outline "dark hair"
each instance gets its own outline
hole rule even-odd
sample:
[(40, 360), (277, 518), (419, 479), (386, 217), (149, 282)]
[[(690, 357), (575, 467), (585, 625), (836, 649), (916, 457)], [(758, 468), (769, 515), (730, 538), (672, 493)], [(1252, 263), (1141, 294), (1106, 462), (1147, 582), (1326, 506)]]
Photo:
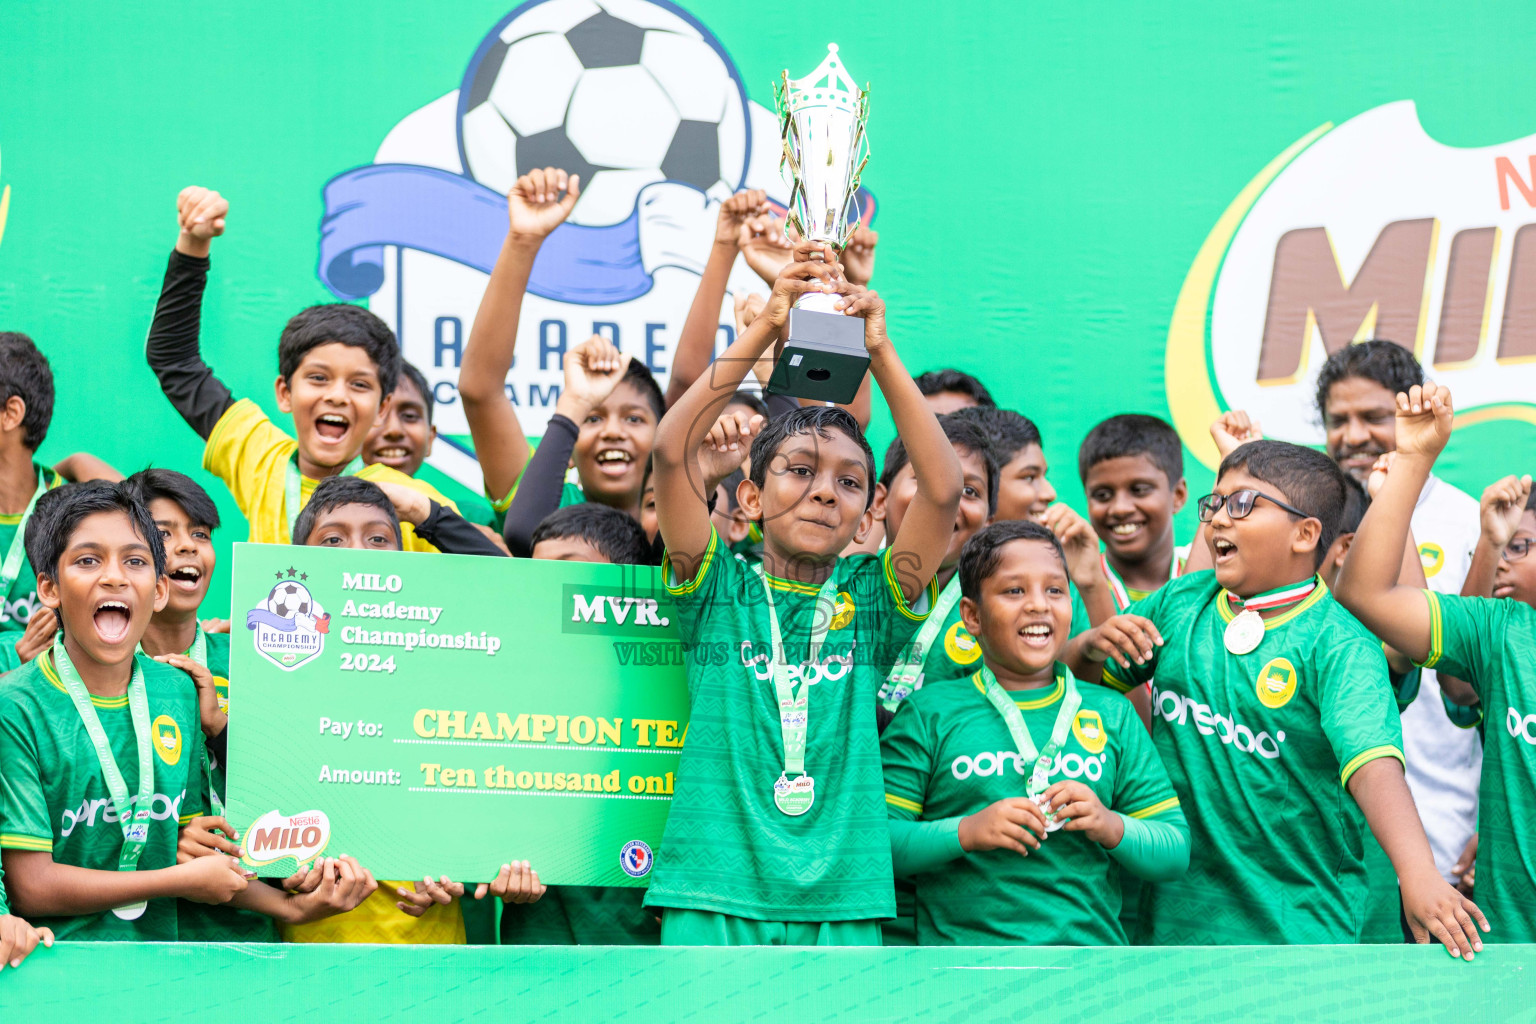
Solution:
[(1043, 446), (1039, 430), (1032, 421), (1017, 412), (993, 407), (977, 406), (958, 410), (950, 415), (967, 419), (979, 426), (990, 442), (995, 456), (1000, 466), (1005, 466), (1015, 458), (1020, 451), (1032, 445)]
[(1162, 472), (1172, 488), (1183, 478), (1183, 444), (1176, 430), (1160, 418), (1142, 414), (1122, 414), (1108, 418), (1092, 428), (1080, 447), (1078, 462), (1080, 479), (1085, 485), (1089, 470), (1098, 463), (1116, 458), (1146, 455)]
[(292, 544), (304, 545), (313, 531), (320, 516), (342, 506), (356, 504), (376, 507), (382, 511), (394, 530), (397, 546), (402, 544), (400, 523), (392, 502), (377, 485), (354, 476), (334, 476), (321, 481), (314, 491), (309, 502), (299, 513), (293, 529)]
[[(429, 425), (433, 424), (435, 401), (433, 393), (423, 373), (410, 362), (402, 360), (400, 366), (400, 377), (410, 382), (421, 397), (425, 408), (425, 414)], [(398, 388), (399, 381), (395, 384)]]
[(1533, 487), (1532, 491), (1526, 502), (1525, 509), (1527, 511), (1536, 511), (1536, 487)]
[(1345, 488), (1345, 500), (1340, 517), (1338, 535), (1357, 533), (1370, 504), (1370, 500), (1364, 487), (1350, 474), (1344, 473), (1343, 477)]
[(664, 395), (652, 372), (645, 363), (636, 358), (631, 358), (620, 383), (629, 383), (638, 389), (653, 411), (659, 424), (666, 410)]
[(727, 511), (734, 512), (740, 508), (737, 491), (739, 484), (747, 478), (739, 467), (721, 481), (726, 494)]
[[(984, 463), (986, 480), (989, 515), (995, 514), (997, 508), (999, 467), (990, 442), (984, 432), (972, 420), (949, 414), (938, 417), (938, 421), (952, 446), (978, 455)], [(896, 476), (911, 461), (901, 437), (897, 437), (887, 449), (879, 482), (889, 489)]]
[(1050, 529), (1032, 520), (1008, 520), (987, 526), (972, 536), (962, 548), (958, 564), (958, 571), (962, 595), (974, 601), (980, 601), (980, 590), (984, 581), (995, 573), (1001, 560), (1001, 549), (1008, 543), (1018, 540), (1036, 541), (1049, 545), (1065, 569), (1065, 556), (1059, 541)]
[(1282, 441), (1266, 439), (1245, 443), (1227, 456), (1218, 468), (1217, 479), (1229, 472), (1242, 470), (1252, 477), (1277, 489), (1281, 498), (1321, 522), (1321, 531), (1314, 557), (1316, 566), (1320, 566), (1328, 549), (1338, 535), (1345, 508), (1347, 492), (1343, 472), (1331, 458), (1312, 449)]
[(278, 354), (280, 375), (285, 382), (290, 382), (304, 356), (313, 349), (326, 344), (335, 343), (363, 349), (374, 363), (383, 395), (392, 394), (402, 368), (400, 350), (394, 334), (378, 316), (363, 307), (341, 303), (332, 303), (311, 306), (292, 317), (286, 325), (280, 337)]
[(26, 406), (22, 422), (24, 432), (23, 445), (35, 452), (45, 440), (51, 421), (55, 391), (50, 364), (28, 335), (17, 332), (0, 332), (0, 405), (14, 397), (20, 397)]
[(615, 564), (643, 565), (652, 563), (652, 547), (638, 521), (618, 509), (592, 502), (585, 502), (558, 509), (541, 520), (532, 535), (531, 546), (536, 547), (541, 541), (575, 537), (585, 540)]
[(913, 379), (920, 392), (926, 396), (946, 392), (960, 393), (971, 397), (980, 407), (995, 407), (996, 403), (988, 390), (979, 379), (967, 373), (951, 368), (925, 372)]
[(149, 546), (156, 575), (164, 575), (166, 558), (161, 536), (145, 506), (125, 482), (116, 483), (99, 480), (59, 487), (40, 496), (28, 523), (24, 538), (27, 555), (35, 575), (57, 579), (59, 562), (73, 535), (85, 518), (98, 513), (119, 512), (126, 514), (135, 531)]
[(868, 474), (866, 510), (872, 502), (876, 482), (872, 449), (854, 417), (844, 409), (833, 406), (814, 406), (798, 408), (770, 421), (753, 441), (750, 449), (751, 469), (750, 480), (760, 488), (764, 487), (769, 464), (789, 437), (811, 433), (827, 439), (834, 430), (844, 433), (860, 447), (865, 458)]
[(128, 477), (123, 483), (147, 509), (155, 499), (167, 499), (177, 504), (192, 523), (214, 529), (220, 527), (220, 519), (215, 503), (204, 489), (187, 475), (174, 470), (159, 468), (146, 468)]
[(1318, 414), (1326, 423), (1326, 405), (1331, 387), (1342, 380), (1358, 378), (1374, 381), (1384, 387), (1394, 396), (1424, 382), (1424, 373), (1421, 365), (1409, 350), (1391, 341), (1375, 339), (1348, 345), (1331, 354), (1319, 372), (1316, 386), (1315, 399)]
[(727, 407), (734, 404), (747, 406), (754, 414), (763, 416), (766, 421), (769, 416), (768, 408), (760, 396), (752, 391), (745, 389), (738, 389), (726, 403)]

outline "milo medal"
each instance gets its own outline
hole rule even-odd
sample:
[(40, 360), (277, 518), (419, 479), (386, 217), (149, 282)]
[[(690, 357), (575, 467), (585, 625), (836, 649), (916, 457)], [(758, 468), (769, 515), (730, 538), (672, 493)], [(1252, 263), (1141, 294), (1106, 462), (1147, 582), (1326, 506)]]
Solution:
[(1035, 795), (1032, 799), (1041, 812), (1047, 824), (1047, 832), (1055, 832), (1064, 826), (1066, 819), (1060, 818), (1051, 810), (1049, 802), (1043, 792)]
[[(817, 663), (832, 616), (814, 615), (808, 658), (801, 671), (792, 675), (788, 664), (772, 594), (760, 564), (755, 569), (763, 583), (770, 626), (772, 659), (772, 673), (784, 747), (784, 769), (773, 784), (773, 801), (778, 810), (787, 816), (796, 817), (806, 814), (813, 806), (815, 794), (815, 780), (806, 773), (805, 762), (809, 716), (809, 679), (814, 678), (809, 671), (812, 663)], [(816, 599), (818, 612), (824, 601), (829, 608), (836, 606), (837, 590), (834, 573), (825, 581)]]
[(805, 814), (814, 803), (814, 780), (808, 775), (802, 775), (792, 780), (781, 774), (774, 785), (774, 802), (779, 810), (787, 816), (799, 816)]
[(1256, 649), (1262, 641), (1265, 633), (1265, 624), (1261, 615), (1255, 610), (1245, 609), (1227, 624), (1224, 634), (1224, 645), (1229, 652), (1238, 655), (1244, 655)]

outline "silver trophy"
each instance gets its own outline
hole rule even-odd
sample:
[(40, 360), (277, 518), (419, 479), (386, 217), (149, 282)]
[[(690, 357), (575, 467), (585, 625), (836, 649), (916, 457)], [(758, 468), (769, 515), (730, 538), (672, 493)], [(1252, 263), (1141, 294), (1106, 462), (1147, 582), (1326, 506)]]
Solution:
[[(826, 57), (809, 76), (792, 81), (785, 69), (775, 95), (782, 124), (783, 157), (780, 169), (791, 189), (787, 219), (804, 240), (822, 242), (842, 251), (857, 227), (861, 214), (856, 198), (861, 173), (867, 161), (868, 91), (854, 83), (839, 58), (837, 44), (829, 44)], [(837, 312), (833, 293), (804, 294), (790, 311), (783, 351), (769, 380), (769, 390), (802, 398), (845, 404), (853, 400), (868, 368), (863, 320)]]

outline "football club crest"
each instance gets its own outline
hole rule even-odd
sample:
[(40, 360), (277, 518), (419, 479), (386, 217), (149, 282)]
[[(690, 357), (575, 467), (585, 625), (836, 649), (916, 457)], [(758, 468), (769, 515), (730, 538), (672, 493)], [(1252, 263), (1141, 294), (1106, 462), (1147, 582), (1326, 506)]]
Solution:
[(1256, 691), (1258, 698), (1266, 707), (1277, 709), (1289, 702), (1294, 695), (1297, 685), (1297, 673), (1291, 662), (1284, 658), (1275, 658), (1268, 662), (1259, 673), (1256, 683)]
[(247, 612), (247, 628), (252, 631), (255, 649), (270, 662), (282, 669), (292, 671), (322, 653), (325, 637), (329, 630), (330, 618), (303, 583), (289, 579), (277, 582), (261, 606)]
[(1445, 565), (1445, 553), (1442, 547), (1429, 541), (1420, 544), (1418, 550), (1426, 579), (1437, 575)]
[(952, 661), (960, 665), (970, 665), (981, 657), (980, 645), (965, 628), (963, 623), (957, 622), (949, 628), (944, 637), (945, 651)]
[(856, 605), (850, 593), (843, 591), (838, 594), (830, 626), (831, 630), (840, 630), (846, 627), (853, 619), (856, 612)]
[(1078, 712), (1073, 721), (1072, 732), (1079, 744), (1090, 754), (1097, 754), (1102, 752), (1107, 742), (1107, 735), (1099, 712), (1084, 709)]
[(160, 715), (151, 723), (151, 733), (155, 752), (165, 764), (172, 766), (178, 764), (182, 750), (182, 736), (179, 726), (174, 719), (167, 715)]
[(621, 869), (629, 876), (635, 878), (645, 877), (651, 870), (654, 860), (651, 849), (648, 844), (640, 840), (633, 840), (624, 844), (621, 850), (620, 859)]

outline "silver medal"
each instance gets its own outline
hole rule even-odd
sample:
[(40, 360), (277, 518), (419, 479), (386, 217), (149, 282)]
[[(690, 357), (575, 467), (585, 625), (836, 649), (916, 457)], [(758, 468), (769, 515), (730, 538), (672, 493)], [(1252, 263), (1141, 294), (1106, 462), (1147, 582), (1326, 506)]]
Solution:
[(1224, 644), (1228, 651), (1237, 655), (1245, 655), (1258, 647), (1265, 634), (1265, 622), (1259, 613), (1251, 609), (1245, 609), (1228, 624), (1224, 633)]

